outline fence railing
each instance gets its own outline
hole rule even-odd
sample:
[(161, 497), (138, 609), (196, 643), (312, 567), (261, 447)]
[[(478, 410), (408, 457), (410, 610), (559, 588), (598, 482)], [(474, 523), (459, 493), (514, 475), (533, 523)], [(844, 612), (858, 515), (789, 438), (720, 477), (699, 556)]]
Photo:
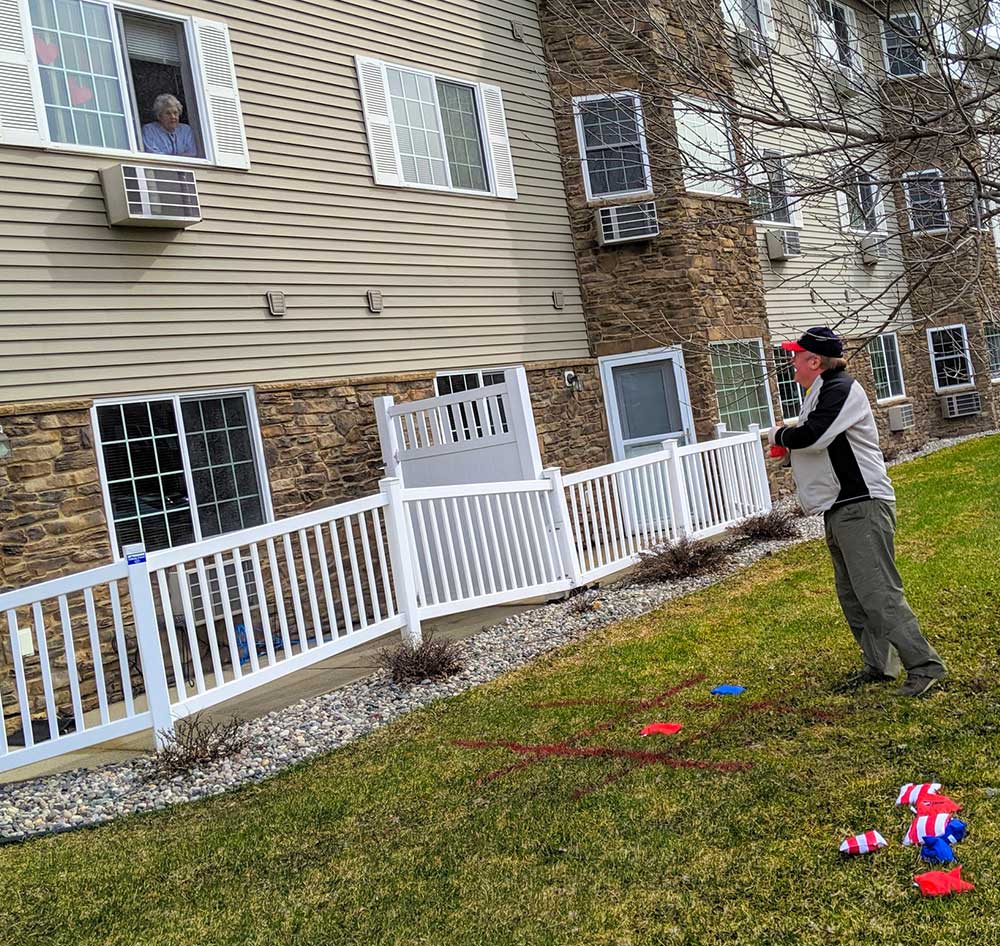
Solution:
[(0, 669), (0, 772), (135, 732), (151, 729), (159, 745), (178, 719), (396, 629), (411, 643), (420, 641), (422, 620), (510, 601), (556, 594), (629, 568), (643, 552), (686, 536), (708, 536), (771, 506), (758, 431), (682, 447), (668, 440), (661, 451), (565, 476), (550, 468), (537, 480), (404, 489), (397, 478), (382, 480), (379, 494), (181, 547), (147, 554), (140, 545), (125, 547), (125, 561), (0, 595), (0, 642), (11, 660)]

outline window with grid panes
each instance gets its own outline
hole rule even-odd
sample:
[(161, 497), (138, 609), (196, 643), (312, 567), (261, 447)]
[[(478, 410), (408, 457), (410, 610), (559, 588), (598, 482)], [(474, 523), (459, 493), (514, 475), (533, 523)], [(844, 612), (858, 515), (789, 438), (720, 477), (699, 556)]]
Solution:
[(876, 397), (880, 400), (903, 396), (905, 392), (897, 337), (895, 333), (884, 333), (872, 339), (868, 346), (872, 364), (876, 393)]
[[(182, 20), (155, 15), (156, 11), (100, 0), (28, 0), (33, 42), (49, 136), (54, 143), (204, 158), (202, 123), (199, 115), (196, 74)], [(160, 126), (152, 109), (158, 95), (172, 94), (182, 105), (181, 121), (169, 133)]]
[(964, 325), (929, 330), (930, 352), (936, 390), (940, 390), (972, 383), (972, 368)]
[[(438, 375), (435, 379), (436, 392), (439, 396), (467, 391), (477, 388), (504, 383), (504, 372), (484, 370)], [(470, 404), (449, 405), (447, 409), (453, 437), (460, 439), (468, 439), (483, 436), (483, 412), (478, 401)], [(487, 433), (509, 433), (509, 428), (503, 401), (497, 402), (498, 411), (495, 418), (491, 414), (487, 419)], [(459, 428), (463, 430), (464, 438), (458, 438)]]
[(386, 72), (403, 179), (408, 183), (486, 192), (490, 190), (484, 146), (484, 135), (475, 89), (471, 86), (387, 65)]
[(1000, 381), (1000, 324), (993, 322), (986, 322), (983, 327), (987, 353), (987, 362), (991, 381)]
[(776, 345), (773, 349), (773, 354), (776, 372), (776, 380), (782, 414), (786, 420), (797, 417), (801, 409), (802, 401), (802, 387), (794, 380), (794, 367), (792, 361), (792, 353)]
[(251, 427), (247, 396), (240, 394), (177, 397), (101, 405), (96, 408), (103, 471), (111, 510), (115, 542), (119, 552), (127, 544), (142, 542), (148, 551), (172, 547), (263, 523), (266, 518), (258, 468), (259, 449)]
[(720, 419), (731, 430), (747, 430), (752, 423), (767, 428), (773, 423), (766, 379), (766, 369), (760, 340), (717, 342), (710, 345), (711, 359)]
[(578, 137), (589, 196), (595, 198), (645, 192), (651, 189), (650, 179), (639, 97), (630, 93), (599, 98), (578, 100), (575, 104)]
[(886, 56), (889, 74), (896, 77), (902, 77), (922, 74), (927, 70), (923, 52), (918, 45), (916, 40), (919, 35), (919, 21), (916, 15), (906, 14), (892, 17), (884, 30)]
[(941, 171), (936, 169), (905, 174), (903, 186), (913, 231), (930, 231), (948, 228), (949, 220), (945, 190)]

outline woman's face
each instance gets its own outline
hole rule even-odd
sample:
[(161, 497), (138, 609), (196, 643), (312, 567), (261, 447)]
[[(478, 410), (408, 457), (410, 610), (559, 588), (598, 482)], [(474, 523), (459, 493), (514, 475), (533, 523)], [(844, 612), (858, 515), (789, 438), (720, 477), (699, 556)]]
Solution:
[(179, 123), (181, 112), (180, 108), (172, 105), (168, 105), (161, 110), (158, 121), (166, 131), (171, 132), (175, 131)]

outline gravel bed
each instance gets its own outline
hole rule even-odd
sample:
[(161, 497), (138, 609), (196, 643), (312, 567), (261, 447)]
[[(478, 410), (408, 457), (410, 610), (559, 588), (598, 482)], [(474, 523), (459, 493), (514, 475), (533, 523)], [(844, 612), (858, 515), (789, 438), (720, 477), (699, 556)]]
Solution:
[[(250, 744), (241, 754), (173, 779), (158, 777), (149, 756), (0, 786), (0, 844), (97, 824), (125, 815), (149, 811), (213, 795), (267, 778), (291, 765), (342, 746), (419, 707), (456, 694), (522, 666), (546, 652), (578, 640), (607, 625), (651, 611), (671, 599), (705, 587), (785, 547), (823, 536), (822, 516), (800, 518), (800, 538), (736, 546), (728, 556), (726, 566), (715, 573), (675, 581), (639, 586), (620, 583), (516, 615), (459, 643), (466, 668), (449, 679), (397, 686), (383, 670), (325, 695), (304, 700), (246, 723)], [(891, 465), (948, 447), (972, 437), (936, 440), (917, 450), (896, 456)], [(775, 505), (790, 512), (798, 508), (793, 498), (785, 498)]]

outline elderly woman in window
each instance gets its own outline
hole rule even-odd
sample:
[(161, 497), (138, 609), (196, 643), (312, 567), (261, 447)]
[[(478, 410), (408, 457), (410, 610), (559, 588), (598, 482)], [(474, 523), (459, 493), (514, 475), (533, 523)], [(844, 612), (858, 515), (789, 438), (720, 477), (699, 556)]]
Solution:
[(157, 121), (148, 123), (142, 126), (143, 145), (146, 151), (151, 153), (193, 157), (199, 156), (199, 151), (191, 126), (179, 122), (184, 107), (176, 97), (168, 93), (157, 95), (153, 103), (152, 112)]

